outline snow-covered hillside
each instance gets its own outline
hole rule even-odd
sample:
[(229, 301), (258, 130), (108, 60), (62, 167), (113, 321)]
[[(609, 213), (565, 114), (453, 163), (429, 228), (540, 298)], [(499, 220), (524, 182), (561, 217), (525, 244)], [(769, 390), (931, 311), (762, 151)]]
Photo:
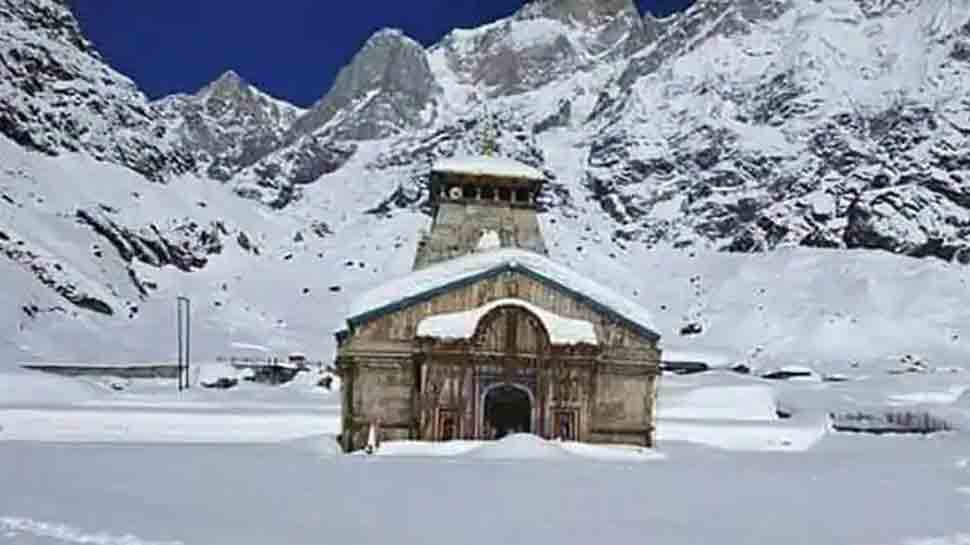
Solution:
[(429, 220), (423, 208), (429, 165), (438, 158), (479, 151), (491, 131), (499, 153), (538, 167), (549, 178), (540, 221), (553, 257), (616, 289), (654, 313), (668, 349), (713, 351), (761, 367), (798, 363), (836, 372), (855, 363), (895, 369), (906, 355), (944, 368), (970, 359), (970, 243), (970, 99), (970, 0), (730, 2), (699, 0), (687, 12), (664, 19), (638, 15), (631, 0), (543, 0), (530, 3), (512, 17), (474, 29), (455, 30), (427, 50), (398, 31), (382, 31), (369, 40), (328, 93), (306, 111), (269, 96), (229, 73), (200, 91), (149, 102), (131, 81), (102, 62), (61, 0), (0, 0), (0, 265), (6, 289), (0, 291), (0, 366), (27, 360), (114, 362), (172, 360), (175, 354), (175, 296), (193, 298), (193, 350), (199, 359), (212, 359), (253, 343), (278, 353), (300, 351), (326, 361), (333, 354), (332, 332), (355, 294), (409, 270), (418, 238)]

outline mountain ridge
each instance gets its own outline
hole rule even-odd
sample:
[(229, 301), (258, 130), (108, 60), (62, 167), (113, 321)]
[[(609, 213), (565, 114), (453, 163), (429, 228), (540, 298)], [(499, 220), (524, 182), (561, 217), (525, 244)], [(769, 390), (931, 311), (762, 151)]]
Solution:
[[(970, 0), (887, 1), (863, 0), (744, 2), (700, 0), (684, 13), (661, 19), (629, 10), (631, 2), (591, 3), (587, 0), (530, 3), (511, 16), (473, 29), (456, 29), (428, 48), (393, 30), (376, 32), (317, 103), (305, 110), (269, 96), (230, 70), (200, 90), (149, 102), (130, 80), (109, 67), (84, 38), (65, 4), (51, 0), (0, 0), (0, 156), (0, 251), (2, 266), (23, 292), (4, 299), (5, 353), (21, 357), (64, 357), (73, 336), (87, 331), (99, 339), (92, 356), (110, 343), (105, 332), (130, 330), (133, 340), (168, 320), (164, 302), (186, 289), (204, 302), (209, 355), (232, 339), (250, 342), (266, 335), (275, 347), (301, 343), (329, 351), (331, 342), (317, 339), (319, 319), (293, 311), (310, 305), (338, 313), (348, 294), (407, 269), (427, 216), (428, 167), (439, 158), (491, 149), (545, 171), (548, 183), (540, 199), (542, 226), (555, 257), (590, 274), (637, 266), (656, 252), (674, 251), (685, 278), (697, 276), (687, 256), (702, 255), (705, 278), (740, 254), (764, 254), (774, 271), (786, 268), (773, 254), (799, 247), (836, 253), (802, 260), (817, 276), (858, 260), (884, 265), (882, 258), (857, 258), (853, 251), (874, 250), (935, 261), (899, 266), (944, 275), (951, 288), (965, 274), (970, 253), (970, 100), (958, 93), (970, 84)], [(759, 340), (755, 326), (738, 347), (724, 331), (724, 317), (712, 317), (705, 289), (680, 301), (664, 327), (675, 339), (684, 323), (721, 324), (699, 338), (744, 353), (760, 343), (779, 354), (791, 348), (783, 335)], [(955, 315), (922, 334), (940, 355), (964, 350), (952, 337), (963, 317)], [(769, 320), (737, 298), (729, 305), (752, 324)], [(831, 317), (821, 312), (799, 319), (823, 329)], [(643, 297), (650, 287), (622, 282), (631, 297)], [(664, 285), (650, 305), (660, 303), (676, 287)], [(835, 292), (826, 304), (849, 300)], [(851, 321), (852, 335), (867, 336)], [(788, 323), (778, 308), (772, 319)], [(145, 350), (162, 358), (167, 349)]]

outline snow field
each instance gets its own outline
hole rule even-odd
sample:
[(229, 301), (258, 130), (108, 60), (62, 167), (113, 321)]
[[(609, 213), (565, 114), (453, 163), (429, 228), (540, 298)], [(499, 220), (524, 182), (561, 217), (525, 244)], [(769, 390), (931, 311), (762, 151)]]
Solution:
[[(385, 442), (375, 455), (342, 455), (333, 437), (339, 426), (339, 397), (296, 382), (283, 388), (248, 384), (229, 390), (194, 389), (179, 395), (168, 381), (130, 381), (121, 392), (87, 379), (66, 379), (35, 373), (0, 373), (0, 384), (34, 392), (32, 401), (0, 405), (0, 543), (29, 544), (164, 545), (227, 542), (241, 545), (283, 540), (294, 545), (335, 541), (352, 544), (381, 542), (493, 544), (496, 539), (509, 543), (658, 540), (673, 545), (715, 541), (729, 545), (803, 540), (816, 544), (961, 545), (970, 531), (968, 436), (961, 432), (922, 437), (831, 433), (825, 414), (831, 407), (884, 407), (900, 396), (914, 406), (949, 400), (964, 374), (855, 376), (842, 383), (772, 381), (720, 371), (661, 378), (657, 450), (543, 440), (529, 435), (514, 435), (497, 442)], [(948, 405), (929, 404), (958, 412), (969, 409), (964, 393)], [(781, 420), (772, 412), (782, 407), (793, 415)]]
[[(970, 532), (970, 508), (960, 488), (970, 486), (970, 474), (953, 464), (957, 454), (970, 448), (965, 437), (951, 436), (929, 439), (832, 436), (805, 452), (728, 452), (685, 444), (668, 444), (659, 463), (591, 463), (569, 459), (521, 461), (469, 457), (326, 456), (299, 442), (262, 445), (51, 445), (24, 442), (0, 444), (0, 481), (11, 494), (0, 494), (0, 518), (35, 521), (74, 529), (79, 535), (132, 536), (147, 542), (262, 544), (282, 540), (294, 545), (327, 542), (355, 544), (390, 542), (415, 544), (550, 543), (573, 544), (651, 540), (674, 545), (715, 542), (729, 545), (794, 542), (833, 545), (849, 543), (903, 545), (933, 538), (949, 545)], [(52, 543), (29, 529), (5, 528), (14, 544)]]

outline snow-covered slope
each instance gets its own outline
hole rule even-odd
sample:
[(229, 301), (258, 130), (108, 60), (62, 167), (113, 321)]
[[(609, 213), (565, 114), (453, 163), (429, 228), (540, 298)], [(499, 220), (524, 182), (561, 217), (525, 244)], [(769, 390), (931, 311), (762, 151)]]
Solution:
[(395, 30), (375, 34), (326, 95), (306, 112), (268, 96), (229, 73), (199, 92), (149, 103), (131, 82), (105, 64), (81, 35), (64, 2), (53, 0), (0, 1), (0, 268), (6, 288), (0, 295), (0, 365), (19, 360), (143, 361), (174, 357), (174, 296), (193, 297), (194, 351), (199, 359), (233, 354), (234, 346), (253, 344), (330, 359), (332, 335), (353, 296), (409, 269), (426, 217), (424, 207), (429, 168), (440, 158), (479, 152), (487, 138), (499, 154), (537, 167), (548, 179), (540, 220), (553, 256), (651, 311), (669, 349), (725, 352), (762, 367), (795, 363), (833, 369), (855, 362), (893, 368), (908, 354), (941, 366), (964, 363), (970, 353), (967, 339), (970, 220), (970, 99), (970, 0), (732, 2), (700, 0), (687, 12), (664, 19), (639, 16), (629, 0), (536, 0), (511, 17), (476, 29), (456, 30), (427, 50)]
[(597, 106), (597, 126), (601, 127), (590, 146), (587, 184), (605, 210), (620, 224), (616, 236), (677, 246), (698, 245), (747, 252), (794, 244), (816, 247), (876, 248), (904, 254), (970, 261), (970, 193), (967, 148), (970, 125), (970, 104), (964, 91), (970, 84), (970, 67), (963, 52), (970, 32), (970, 4), (964, 0), (889, 2), (791, 0), (787, 2), (700, 2), (666, 26), (656, 41), (635, 54)]

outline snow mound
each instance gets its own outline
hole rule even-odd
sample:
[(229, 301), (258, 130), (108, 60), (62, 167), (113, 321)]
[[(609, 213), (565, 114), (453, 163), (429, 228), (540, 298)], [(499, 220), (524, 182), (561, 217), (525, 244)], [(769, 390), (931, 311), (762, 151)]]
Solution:
[[(390, 457), (446, 457), (464, 454), (474, 449), (480, 445), (481, 441), (471, 441), (459, 440), (440, 442), (402, 440), (381, 443), (374, 455)], [(363, 454), (362, 450), (354, 454)]]
[[(443, 442), (409, 441), (393, 441), (382, 443), (373, 455), (383, 457), (419, 458), (424, 457), (436, 458), (441, 457), (464, 458), (475, 460), (592, 460), (626, 462), (635, 462), (662, 459), (663, 455), (649, 449), (632, 445), (599, 445), (577, 442), (566, 442), (555, 440), (546, 440), (531, 434), (514, 434), (496, 441), (458, 440)], [(354, 455), (365, 455), (362, 450)]]
[(522, 308), (535, 315), (542, 323), (549, 335), (551, 342), (555, 344), (576, 344), (581, 343), (598, 344), (594, 326), (589, 321), (565, 318), (519, 299), (506, 298), (495, 301), (472, 310), (437, 315), (426, 318), (419, 323), (416, 335), (448, 339), (467, 339), (473, 336), (480, 320), (494, 309), (504, 306), (516, 306)]
[(481, 447), (475, 449), (467, 454), (468, 458), (490, 460), (563, 460), (572, 457), (559, 443), (545, 440), (534, 435), (528, 434), (513, 434), (496, 441), (484, 443)]
[(663, 455), (646, 448), (630, 445), (600, 445), (577, 442), (566, 442), (555, 440), (546, 440), (531, 434), (514, 434), (497, 441), (485, 442), (479, 447), (467, 453), (468, 458), (483, 460), (571, 460), (585, 459), (589, 460), (630, 462), (663, 459)]
[(648, 448), (632, 445), (599, 445), (577, 442), (563, 442), (560, 447), (572, 454), (580, 457), (606, 461), (616, 461), (633, 462), (664, 459), (664, 455)]

